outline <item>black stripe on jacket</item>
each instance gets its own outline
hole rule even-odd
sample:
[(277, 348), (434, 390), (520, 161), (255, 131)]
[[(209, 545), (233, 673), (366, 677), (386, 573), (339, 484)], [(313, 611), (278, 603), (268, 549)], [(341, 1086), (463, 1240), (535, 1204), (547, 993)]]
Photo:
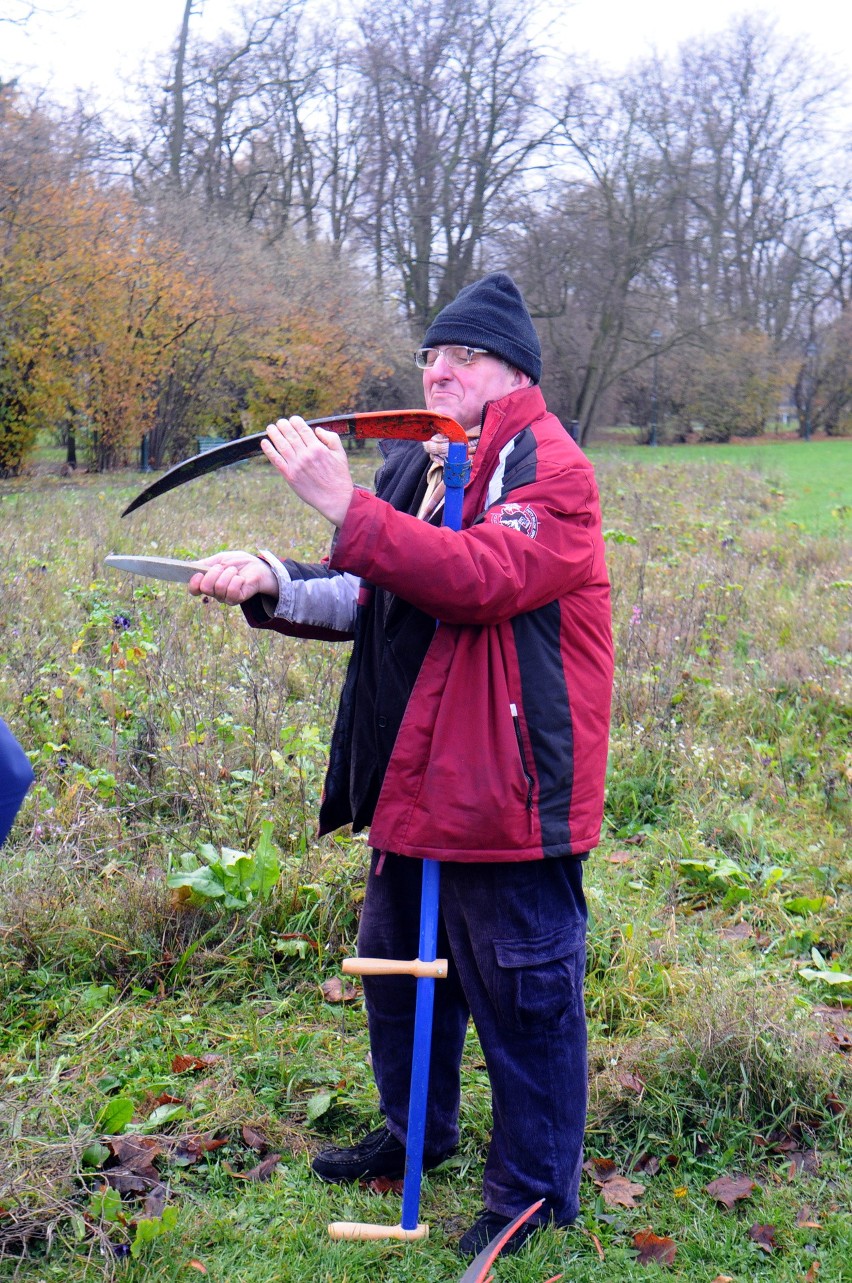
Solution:
[(543, 854), (564, 855), (571, 847), (569, 816), (574, 777), (574, 743), (572, 717), (561, 651), (561, 609), (559, 601), (553, 601), (534, 611), (516, 616), (512, 623), (521, 679), (522, 703), (539, 786), (539, 817)]

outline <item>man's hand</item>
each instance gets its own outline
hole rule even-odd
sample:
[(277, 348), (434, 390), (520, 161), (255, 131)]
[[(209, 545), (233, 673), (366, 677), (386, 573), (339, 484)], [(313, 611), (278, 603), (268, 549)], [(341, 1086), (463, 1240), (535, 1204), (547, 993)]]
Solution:
[(278, 583), (270, 566), (257, 556), (241, 551), (226, 551), (199, 561), (208, 569), (196, 575), (189, 581), (188, 590), (192, 595), (207, 595), (225, 603), (235, 605), (240, 604), (259, 593), (278, 598)]
[(338, 527), (342, 525), (349, 507), (354, 488), (345, 450), (337, 433), (320, 428), (313, 430), (300, 416), (289, 419), (281, 419), (267, 427), (267, 439), (261, 442), (262, 451), (300, 498)]

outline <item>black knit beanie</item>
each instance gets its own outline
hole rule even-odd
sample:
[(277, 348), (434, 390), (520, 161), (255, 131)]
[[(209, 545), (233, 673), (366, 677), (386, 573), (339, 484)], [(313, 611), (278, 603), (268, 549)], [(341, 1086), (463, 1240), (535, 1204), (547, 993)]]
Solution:
[(444, 307), (429, 327), (424, 340), (424, 346), (455, 344), (482, 348), (504, 359), (538, 383), (541, 375), (541, 348), (539, 339), (520, 291), (507, 273), (496, 272), (461, 290), (453, 302)]

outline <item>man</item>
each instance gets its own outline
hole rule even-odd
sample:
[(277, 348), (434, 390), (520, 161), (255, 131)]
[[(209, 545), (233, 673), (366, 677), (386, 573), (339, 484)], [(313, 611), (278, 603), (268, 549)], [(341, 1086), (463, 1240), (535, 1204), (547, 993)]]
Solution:
[[(211, 558), (189, 589), (242, 605), (250, 624), (296, 635), (355, 638), (332, 743), (319, 831), (369, 825), (372, 857), (358, 939), (359, 955), (396, 958), (417, 956), (421, 856), (442, 860), (439, 953), (450, 958), (450, 977), (437, 982), (424, 1166), (436, 1167), (458, 1144), (459, 1068), (468, 1020), (474, 1018), (491, 1080), (494, 1125), (483, 1181), (485, 1211), (460, 1240), (461, 1254), (473, 1256), (520, 1211), (544, 1197), (537, 1219), (508, 1241), (511, 1251), (543, 1223), (569, 1224), (577, 1215), (586, 1101), (586, 1034), (583, 1001), (586, 914), (581, 861), (598, 841), (602, 811), (612, 673), (609, 591), (593, 469), (542, 399), (540, 344), (524, 301), (510, 276), (496, 272), (464, 290), (431, 324), (418, 354), (427, 408), (449, 414), (467, 430), (473, 456), (460, 533), (440, 527), (442, 490), (434, 462), (442, 444), (383, 443), (375, 495), (353, 486), (340, 440), (295, 418), (269, 426), (263, 452), (296, 493), (337, 527), (327, 564), (308, 566), (235, 552)], [(400, 976), (364, 979), (372, 1055), (384, 1125), (355, 1146), (321, 1152), (312, 1164), (319, 1177), (334, 1182), (403, 1175), (416, 982)]]
[(33, 770), (26, 755), (4, 721), (0, 718), (0, 847), (5, 842), (16, 815), (33, 780)]

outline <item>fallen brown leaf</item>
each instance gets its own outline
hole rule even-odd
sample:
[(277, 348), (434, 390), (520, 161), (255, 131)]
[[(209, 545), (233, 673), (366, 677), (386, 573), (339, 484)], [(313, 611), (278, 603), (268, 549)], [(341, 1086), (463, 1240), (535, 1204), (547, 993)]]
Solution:
[(808, 1174), (816, 1174), (819, 1170), (819, 1156), (815, 1150), (790, 1150), (788, 1154), (789, 1160), (788, 1179), (793, 1179), (797, 1171), (802, 1171)]
[(359, 995), (358, 991), (352, 984), (343, 981), (342, 977), (336, 976), (320, 984), (321, 991), (326, 1002), (331, 1003), (351, 1002), (357, 999)]
[(617, 1080), (621, 1086), (627, 1090), (635, 1092), (641, 1097), (645, 1089), (645, 1082), (637, 1075), (627, 1073), (617, 1074)]
[(822, 1020), (826, 1027), (826, 1035), (829, 1043), (841, 1052), (852, 1050), (852, 1030), (844, 1022), (845, 1010), (823, 1005), (813, 1008), (812, 1015)]
[(130, 1167), (149, 1166), (155, 1158), (165, 1152), (159, 1138), (152, 1136), (119, 1135), (105, 1138), (104, 1143), (118, 1161)]
[(606, 861), (615, 864), (621, 864), (632, 863), (636, 857), (631, 851), (619, 850), (610, 853), (605, 856)]
[(153, 1107), (156, 1108), (168, 1104), (183, 1104), (182, 1098), (163, 1092), (153, 1100)]
[(203, 1154), (219, 1148), (227, 1144), (227, 1137), (218, 1138), (211, 1133), (200, 1135), (187, 1135), (178, 1138), (171, 1150), (174, 1158), (185, 1163), (196, 1163)]
[(732, 1276), (718, 1275), (712, 1281), (712, 1283), (734, 1283), (734, 1280)]
[(280, 1154), (271, 1154), (266, 1157), (256, 1166), (245, 1173), (245, 1179), (253, 1181), (263, 1181), (269, 1179), (280, 1160)]
[(705, 1187), (707, 1192), (717, 1201), (731, 1209), (736, 1201), (749, 1198), (756, 1187), (754, 1182), (746, 1177), (737, 1177), (723, 1176), (711, 1182)]
[(751, 939), (754, 933), (752, 928), (747, 922), (741, 922), (729, 927), (725, 928), (720, 931), (720, 937), (727, 940), (736, 941)]
[(123, 1168), (111, 1168), (102, 1173), (103, 1179), (110, 1187), (122, 1193), (144, 1194), (154, 1186), (160, 1183), (160, 1175), (151, 1167), (151, 1176), (146, 1175)]
[(593, 1158), (586, 1161), (583, 1165), (583, 1170), (594, 1179), (596, 1183), (601, 1184), (618, 1174), (618, 1169), (616, 1164), (613, 1160), (605, 1158)]
[(654, 1176), (660, 1171), (660, 1162), (657, 1157), (648, 1153), (642, 1153), (633, 1165), (633, 1171), (643, 1175)]
[(248, 1125), (244, 1125), (241, 1130), (242, 1137), (246, 1145), (257, 1152), (262, 1153), (269, 1148), (269, 1142), (263, 1135)]
[(182, 1054), (177, 1055), (172, 1059), (171, 1070), (175, 1073), (181, 1073), (193, 1070), (206, 1068), (222, 1060), (222, 1054), (206, 1053), (201, 1056)]
[(795, 1221), (795, 1225), (800, 1228), (807, 1228), (822, 1229), (822, 1224), (814, 1219), (814, 1210), (809, 1206), (804, 1206), (798, 1213)]
[(820, 1266), (819, 1261), (814, 1261), (804, 1277), (804, 1283), (816, 1283), (817, 1276), (819, 1272)]
[(192, 1268), (205, 1275), (208, 1273), (207, 1269), (202, 1262), (194, 1258), (186, 1262), (186, 1268)]
[(166, 1204), (167, 1198), (167, 1190), (165, 1185), (160, 1183), (148, 1192), (145, 1199), (144, 1206), (143, 1215), (147, 1218), (155, 1219), (161, 1216)]
[(769, 1224), (755, 1224), (750, 1227), (748, 1231), (749, 1238), (753, 1241), (764, 1251), (769, 1255), (778, 1248), (775, 1238), (776, 1226)]
[(802, 1128), (796, 1124), (791, 1127), (783, 1130), (777, 1129), (770, 1134), (769, 1143), (780, 1152), (786, 1152), (803, 1149), (803, 1137)]
[(633, 1182), (623, 1176), (615, 1176), (602, 1184), (601, 1191), (604, 1202), (609, 1206), (622, 1206), (628, 1208), (636, 1207), (635, 1198), (640, 1197), (645, 1192), (645, 1188), (641, 1183)]
[(648, 1230), (639, 1231), (633, 1235), (633, 1242), (638, 1251), (638, 1264), (648, 1264), (651, 1260), (663, 1264), (673, 1264), (677, 1248), (675, 1241), (668, 1237), (661, 1237)]
[(392, 1179), (385, 1177), (378, 1177), (366, 1182), (361, 1182), (363, 1187), (377, 1193), (381, 1194), (390, 1192), (398, 1195), (402, 1195), (404, 1182), (402, 1179)]
[(116, 1165), (105, 1169), (102, 1174), (105, 1181), (120, 1193), (145, 1193), (160, 1184), (161, 1177), (152, 1160), (165, 1152), (156, 1137), (131, 1136), (106, 1137), (103, 1141), (116, 1161)]

